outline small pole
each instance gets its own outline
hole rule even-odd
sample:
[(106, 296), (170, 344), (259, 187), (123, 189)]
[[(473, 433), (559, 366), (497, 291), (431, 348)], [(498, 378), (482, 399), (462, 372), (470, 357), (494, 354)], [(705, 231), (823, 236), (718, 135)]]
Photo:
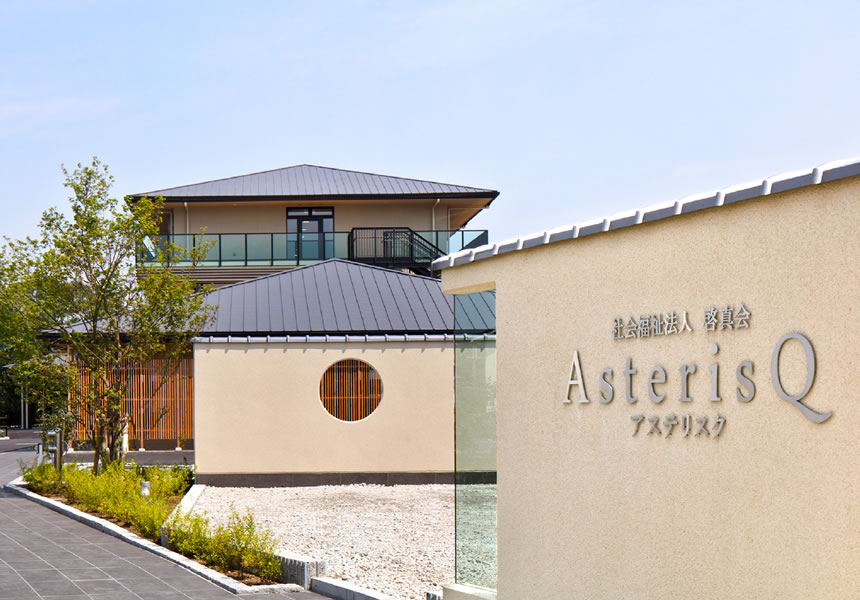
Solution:
[(128, 421), (128, 415), (126, 414), (123, 419), (122, 439), (121, 448), (122, 455), (124, 456), (128, 453), (129, 449)]
[(63, 468), (63, 455), (64, 449), (63, 431), (61, 426), (56, 432), (55, 437), (56, 438), (55, 443), (56, 448), (55, 453), (55, 468), (58, 473), (61, 473)]

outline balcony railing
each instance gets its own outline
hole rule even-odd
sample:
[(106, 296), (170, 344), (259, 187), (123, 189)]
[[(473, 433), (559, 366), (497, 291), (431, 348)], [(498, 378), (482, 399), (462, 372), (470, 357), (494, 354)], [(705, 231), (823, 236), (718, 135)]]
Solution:
[[(210, 267), (231, 266), (298, 266), (311, 264), (332, 258), (340, 258), (385, 266), (426, 267), (439, 256), (482, 245), (488, 242), (487, 230), (417, 231), (406, 228), (356, 228), (349, 232), (311, 233), (247, 233), (179, 234), (155, 236), (147, 240), (146, 249), (139, 255), (139, 263), (144, 265), (156, 263), (156, 251), (171, 244), (186, 251), (205, 247), (205, 255), (198, 265)], [(189, 261), (180, 260), (175, 264), (179, 267), (191, 265)]]

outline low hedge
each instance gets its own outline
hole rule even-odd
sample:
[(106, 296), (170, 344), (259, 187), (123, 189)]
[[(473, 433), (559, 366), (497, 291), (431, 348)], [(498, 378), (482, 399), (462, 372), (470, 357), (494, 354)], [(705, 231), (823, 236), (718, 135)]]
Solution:
[[(181, 468), (136, 467), (133, 463), (127, 468), (119, 461), (106, 466), (97, 476), (88, 469), (81, 469), (73, 465), (65, 465), (61, 477), (48, 462), (25, 471), (24, 478), (31, 490), (42, 495), (59, 496), (89, 512), (105, 516), (130, 526), (144, 537), (157, 542), (159, 538), (161, 525), (190, 486), (191, 474), (189, 470)], [(140, 493), (142, 481), (150, 481), (150, 498), (144, 498)]]

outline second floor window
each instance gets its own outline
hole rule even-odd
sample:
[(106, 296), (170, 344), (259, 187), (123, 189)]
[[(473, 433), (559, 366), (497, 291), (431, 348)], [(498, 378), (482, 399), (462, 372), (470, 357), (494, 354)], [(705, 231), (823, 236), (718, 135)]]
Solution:
[(289, 258), (301, 261), (314, 261), (333, 257), (334, 236), (333, 231), (333, 208), (287, 208), (287, 242)]

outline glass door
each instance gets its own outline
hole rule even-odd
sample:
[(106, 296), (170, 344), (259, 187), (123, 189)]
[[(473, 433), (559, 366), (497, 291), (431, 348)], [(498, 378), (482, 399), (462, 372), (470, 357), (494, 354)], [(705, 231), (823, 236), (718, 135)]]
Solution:
[(323, 260), (331, 257), (328, 248), (332, 245), (326, 243), (328, 237), (332, 237), (333, 227), (333, 209), (287, 209), (287, 256), (299, 264), (306, 264)]
[(321, 232), (321, 223), (319, 218), (304, 218), (299, 220), (298, 228), (300, 232), (299, 253), (299, 259), (313, 261), (322, 259), (324, 255)]

